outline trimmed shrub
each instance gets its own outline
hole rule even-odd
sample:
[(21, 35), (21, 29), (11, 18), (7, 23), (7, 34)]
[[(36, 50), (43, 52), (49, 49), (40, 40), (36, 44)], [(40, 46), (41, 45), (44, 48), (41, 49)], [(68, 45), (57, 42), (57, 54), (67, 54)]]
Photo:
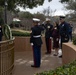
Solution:
[(16, 31), (12, 31), (12, 35), (15, 36), (26, 36), (26, 37), (30, 36), (30, 33), (26, 32), (22, 32)]
[(76, 45), (76, 38), (74, 36), (73, 40), (73, 44)]
[(76, 60), (74, 61), (73, 62), (66, 65), (64, 65), (61, 67), (57, 68), (54, 70), (47, 71), (40, 73), (34, 74), (37, 75), (76, 75)]

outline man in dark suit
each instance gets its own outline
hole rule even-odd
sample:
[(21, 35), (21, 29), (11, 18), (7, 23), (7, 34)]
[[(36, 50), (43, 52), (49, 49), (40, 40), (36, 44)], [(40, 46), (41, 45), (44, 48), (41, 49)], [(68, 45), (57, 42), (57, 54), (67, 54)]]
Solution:
[[(70, 41), (69, 40), (69, 25), (66, 21), (65, 23), (65, 17), (64, 16), (60, 16), (60, 24), (59, 31), (61, 39), (61, 50), (62, 48), (62, 43)], [(61, 56), (63, 55), (59, 56), (59, 57), (63, 57)]]
[(34, 63), (35, 64), (30, 66), (32, 67), (36, 67), (36, 68), (40, 67), (41, 61), (41, 46), (42, 44), (41, 33), (44, 29), (42, 26), (38, 25), (40, 21), (40, 19), (34, 18), (33, 19), (33, 25), (34, 25), (31, 29), (32, 31), (30, 41), (31, 44), (33, 49)]
[(71, 20), (69, 23), (69, 41), (72, 41), (72, 35), (73, 25)]
[(51, 52), (51, 45), (52, 39), (51, 41), (52, 37), (53, 25), (50, 24), (50, 19), (48, 18), (46, 18), (46, 23), (44, 24), (45, 32), (45, 40), (47, 52), (46, 50), (45, 54), (50, 54)]

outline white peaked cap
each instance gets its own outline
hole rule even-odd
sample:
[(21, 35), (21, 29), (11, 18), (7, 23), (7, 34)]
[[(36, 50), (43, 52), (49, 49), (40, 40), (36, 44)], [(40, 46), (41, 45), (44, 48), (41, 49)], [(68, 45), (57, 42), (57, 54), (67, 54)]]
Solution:
[(13, 21), (22, 21), (17, 18), (13, 18)]
[(50, 19), (48, 18), (46, 18), (46, 21), (50, 21)]
[(33, 17), (33, 21), (38, 22), (40, 21), (40, 19), (34, 18)]

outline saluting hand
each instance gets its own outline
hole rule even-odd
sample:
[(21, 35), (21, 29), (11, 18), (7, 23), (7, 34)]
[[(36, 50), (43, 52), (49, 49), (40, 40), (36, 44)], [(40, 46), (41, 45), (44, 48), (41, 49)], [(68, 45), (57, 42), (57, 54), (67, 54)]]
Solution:
[(33, 43), (31, 43), (31, 46), (33, 46)]

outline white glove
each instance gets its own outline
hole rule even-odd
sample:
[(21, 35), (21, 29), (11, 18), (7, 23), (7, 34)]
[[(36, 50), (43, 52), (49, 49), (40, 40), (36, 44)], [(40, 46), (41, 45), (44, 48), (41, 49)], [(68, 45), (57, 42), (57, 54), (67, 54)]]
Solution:
[(33, 43), (31, 43), (31, 46), (33, 46)]
[(57, 37), (56, 41), (60, 40), (58, 39)]
[(58, 51), (58, 56), (61, 56), (62, 54), (62, 50), (60, 48)]
[(45, 24), (45, 20), (44, 22), (41, 24)]
[(40, 25), (40, 23), (37, 24)]
[(52, 37), (49, 38), (52, 39)]

